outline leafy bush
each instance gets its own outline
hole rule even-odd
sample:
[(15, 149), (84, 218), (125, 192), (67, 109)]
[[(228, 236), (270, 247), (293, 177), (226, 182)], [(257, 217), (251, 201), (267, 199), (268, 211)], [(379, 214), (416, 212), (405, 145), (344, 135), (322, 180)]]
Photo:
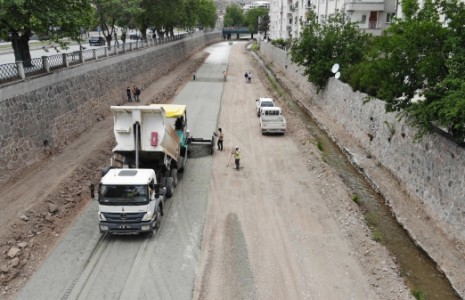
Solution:
[(291, 43), (291, 41), (289, 40), (285, 40), (281, 38), (273, 40), (272, 39), (271, 44), (274, 46), (278, 47), (282, 49), (288, 49), (290, 47)]

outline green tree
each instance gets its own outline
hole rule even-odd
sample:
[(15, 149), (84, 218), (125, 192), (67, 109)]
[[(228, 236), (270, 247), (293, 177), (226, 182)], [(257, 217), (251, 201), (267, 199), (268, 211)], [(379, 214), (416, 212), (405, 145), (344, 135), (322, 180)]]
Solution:
[(257, 32), (259, 29), (259, 21), (263, 21), (261, 20), (266, 16), (268, 16), (269, 10), (265, 8), (261, 7), (257, 7), (259, 8), (254, 8), (249, 10), (246, 14), (245, 16), (247, 24), (249, 31), (253, 32)]
[(265, 14), (267, 15), (263, 15), (261, 19), (259, 21), (258, 31), (264, 33), (265, 39), (267, 36), (267, 34), (269, 30), (270, 22), (270, 18), (269, 14)]
[[(451, 133), (457, 142), (463, 143), (465, 139), (465, 81), (463, 76), (465, 69), (465, 4), (457, 0), (445, 0), (436, 2), (426, 0), (421, 10), (416, 0), (404, 0), (402, 3), (406, 18), (402, 20), (396, 20), (385, 32), (382, 36), (376, 39), (363, 62), (351, 69), (348, 81), (353, 88), (367, 93), (386, 102), (386, 108), (387, 112), (398, 111), (403, 116), (407, 116), (410, 123), (418, 128), (417, 139), (438, 127)], [(447, 27), (439, 19), (439, 11), (444, 16)]]
[(199, 2), (198, 0), (185, 0), (183, 4), (183, 12), (181, 20), (181, 26), (190, 31), (191, 30), (195, 27), (197, 26), (198, 20), (198, 16), (197, 14)]
[(136, 20), (139, 29), (145, 38), (145, 33), (148, 28), (154, 28), (160, 38), (166, 35), (174, 35), (174, 28), (182, 24), (184, 11), (183, 7), (184, 3), (183, 0), (142, 0), (142, 4), (141, 4), (143, 12)]
[(304, 67), (304, 73), (308, 78), (309, 81), (314, 83), (319, 90), (325, 87), (329, 78), (334, 75), (331, 71), (331, 67), (336, 63), (340, 64), (342, 68), (347, 69), (360, 62), (364, 54), (364, 50), (369, 42), (369, 36), (361, 32), (356, 24), (349, 22), (344, 12), (337, 11), (334, 15), (330, 16), (325, 24), (319, 24), (316, 14), (312, 13), (309, 17), (309, 22), (298, 39), (293, 40), (290, 52), (292, 61)]
[(434, 85), (439, 79), (443, 78), (447, 71), (445, 67), (446, 55), (443, 51), (443, 45), (446, 39), (446, 31), (437, 18), (437, 14), (435, 11), (431, 17), (420, 19), (416, 17), (404, 20), (400, 20), (387, 29), (381, 37), (377, 38), (363, 63), (353, 69), (354, 74), (348, 81), (354, 89), (358, 89), (385, 101), (387, 111), (398, 111), (406, 108), (417, 94), (419, 90), (423, 90), (429, 86)]
[(432, 83), (424, 88), (424, 101), (413, 102), (406, 110), (411, 117), (412, 122), (419, 130), (417, 137), (420, 137), (427, 133), (432, 131), (436, 126), (441, 128), (451, 134), (457, 143), (463, 144), (465, 140), (465, 81), (464, 77), (465, 67), (465, 3), (453, 0), (452, 1), (441, 1), (441, 7), (447, 21), (446, 34), (446, 38), (443, 51), (445, 59), (445, 64), (444, 68), (447, 70), (445, 76), (438, 79), (434, 84)]
[(76, 40), (80, 40), (80, 32), (81, 28), (86, 27), (90, 23), (91, 15), (91, 11), (90, 1), (86, 0), (54, 0), (40, 1), (14, 0), (2, 0), (0, 3), (0, 36), (6, 40), (11, 41), (16, 60), (20, 60), (28, 63), (31, 59), (28, 41), (29, 42), (31, 35), (36, 34), (40, 37), (46, 37), (52, 41), (59, 43), (64, 47), (68, 44), (62, 39), (66, 37)]
[(217, 20), (216, 7), (215, 2), (212, 0), (199, 0), (198, 11), (197, 9), (198, 23), (199, 27), (210, 28), (214, 29)]
[(227, 6), (226, 11), (224, 17), (224, 26), (226, 27), (230, 27), (234, 26), (237, 27), (241, 27), (246, 26), (246, 22), (244, 14), (242, 9), (239, 5), (235, 4), (234, 4)]
[[(96, 9), (96, 19), (107, 41), (108, 48), (111, 49), (111, 42), (114, 37), (116, 42), (117, 36), (116, 26), (124, 27), (123, 33), (126, 33), (125, 29), (129, 26), (135, 24), (139, 16), (144, 12), (141, 6), (141, 0), (92, 0), (93, 4)], [(145, 31), (143, 33), (145, 36)]]
[(214, 28), (215, 26), (217, 16), (216, 15), (216, 8), (215, 3), (211, 0), (185, 0), (183, 4), (183, 8), (184, 12), (182, 18), (180, 26), (188, 30), (195, 28), (193, 27), (204, 28)]

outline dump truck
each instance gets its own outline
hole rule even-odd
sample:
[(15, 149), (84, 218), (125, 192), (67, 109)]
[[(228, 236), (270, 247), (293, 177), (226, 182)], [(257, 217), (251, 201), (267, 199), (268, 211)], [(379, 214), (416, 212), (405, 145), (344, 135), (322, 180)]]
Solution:
[(100, 232), (127, 233), (154, 232), (159, 224), (163, 209), (165, 198), (173, 196), (174, 190), (178, 183), (178, 173), (183, 171), (187, 164), (189, 145), (203, 145), (213, 149), (213, 140), (206, 140), (197, 138), (191, 141), (187, 127), (187, 105), (165, 104), (153, 104), (146, 106), (112, 106), (111, 110), (114, 118), (114, 134), (116, 142), (111, 160), (110, 167), (103, 172), (98, 195), (100, 228)]

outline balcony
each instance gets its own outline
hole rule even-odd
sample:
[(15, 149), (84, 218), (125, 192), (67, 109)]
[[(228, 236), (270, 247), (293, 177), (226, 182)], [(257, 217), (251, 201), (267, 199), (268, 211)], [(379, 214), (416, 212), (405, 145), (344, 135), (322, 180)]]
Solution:
[(376, 0), (364, 1), (346, 0), (344, 3), (346, 12), (347, 11), (384, 11), (385, 9), (385, 0)]

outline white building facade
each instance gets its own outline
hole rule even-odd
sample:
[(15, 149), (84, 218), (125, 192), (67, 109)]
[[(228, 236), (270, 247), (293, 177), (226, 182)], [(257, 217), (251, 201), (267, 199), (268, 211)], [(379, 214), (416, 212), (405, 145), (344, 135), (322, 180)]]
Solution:
[(319, 22), (323, 22), (332, 14), (337, 10), (345, 11), (352, 22), (357, 22), (361, 30), (374, 35), (380, 35), (383, 29), (385, 29), (396, 15), (399, 0), (270, 0), (270, 39), (280, 39), (298, 38), (302, 30), (302, 25), (308, 23), (309, 14), (312, 10), (317, 16)]

